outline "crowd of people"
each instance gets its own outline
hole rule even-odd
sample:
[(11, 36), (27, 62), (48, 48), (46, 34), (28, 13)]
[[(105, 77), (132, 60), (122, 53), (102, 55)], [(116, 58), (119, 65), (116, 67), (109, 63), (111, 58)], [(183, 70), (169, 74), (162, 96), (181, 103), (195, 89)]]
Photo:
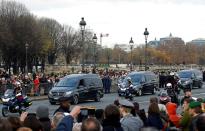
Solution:
[[(137, 101), (132, 102), (125, 99), (116, 100), (108, 105), (103, 109), (95, 109), (91, 112), (89, 107), (85, 107), (75, 106), (70, 111), (70, 101), (65, 97), (60, 98), (60, 105), (58, 109), (53, 113), (52, 117), (48, 116), (53, 112), (49, 112), (49, 106), (41, 105), (37, 108), (35, 113), (23, 112), (20, 117), (11, 116), (7, 118), (0, 118), (0, 130), (3, 131), (205, 131), (205, 99), (199, 98), (197, 99), (193, 98), (190, 90), (186, 90), (184, 96), (181, 100), (181, 105), (177, 106), (175, 103), (169, 102), (165, 104), (160, 103), (157, 97), (151, 97), (150, 100), (148, 109), (142, 109)], [(87, 113), (83, 113), (82, 110), (87, 110)]]
[[(49, 112), (49, 106), (41, 105), (37, 108), (35, 113), (23, 112), (20, 117), (12, 116), (7, 117), (9, 118), (0, 118), (0, 131), (156, 131), (181, 131), (205, 131), (205, 99), (201, 98), (195, 99), (192, 95), (191, 90), (184, 90), (184, 96), (181, 100), (180, 104), (178, 105), (170, 101), (166, 103), (160, 103), (157, 97), (150, 98), (149, 105), (147, 109), (140, 108), (140, 104), (136, 101), (132, 102), (125, 99), (115, 100), (112, 104), (112, 102), (103, 109), (95, 109), (93, 113), (93, 111), (88, 111), (91, 109), (86, 107), (87, 112), (86, 116), (82, 111), (85, 107), (76, 106), (70, 109), (70, 101), (65, 97), (60, 98), (60, 105), (58, 109), (54, 112)], [(60, 78), (67, 74), (57, 75), (29, 74), (25, 75), (21, 74), (17, 76), (15, 75), (9, 75), (5, 72), (0, 72), (0, 81), (1, 89), (5, 84), (7, 88), (15, 84), (16, 81), (19, 81), (24, 84), (33, 85), (34, 93), (39, 96), (40, 83), (49, 83), (51, 86), (60, 80)], [(126, 76), (128, 72), (124, 71), (116, 72), (112, 70), (108, 71), (99, 71), (98, 72), (102, 79), (103, 86), (105, 89), (105, 93), (110, 93), (110, 89), (112, 84), (112, 79), (117, 79), (121, 77)], [(54, 114), (51, 116), (48, 114)]]

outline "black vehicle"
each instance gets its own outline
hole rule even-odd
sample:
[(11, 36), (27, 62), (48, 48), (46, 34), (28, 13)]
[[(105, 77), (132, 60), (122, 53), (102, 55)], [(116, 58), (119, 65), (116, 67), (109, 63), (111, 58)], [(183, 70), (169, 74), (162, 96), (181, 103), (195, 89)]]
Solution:
[(195, 87), (202, 88), (203, 82), (203, 76), (201, 71), (196, 69), (191, 69), (189, 70), (183, 70), (178, 72), (179, 77), (180, 79), (181, 85), (183, 89), (189, 88), (191, 89)]
[(133, 87), (133, 89), (132, 93), (140, 96), (146, 93), (150, 93), (154, 94), (157, 89), (158, 91), (158, 87), (159, 83), (157, 77), (153, 72), (146, 71), (143, 71), (139, 72), (132, 72), (126, 76), (126, 77), (120, 85), (118, 85), (118, 92), (119, 96), (124, 95), (125, 93), (126, 88), (128, 84), (128, 80), (126, 80), (131, 78), (132, 83)]
[(59, 81), (49, 92), (48, 97), (51, 104), (55, 104), (59, 102), (59, 98), (62, 97), (68, 97), (68, 98), (73, 104), (77, 104), (80, 102), (78, 101), (88, 100), (92, 100), (92, 99), (98, 102), (103, 96), (103, 86), (102, 81), (98, 75), (94, 74), (74, 74), (66, 76)]
[(23, 95), (22, 94), (23, 99), (24, 99), (22, 103), (21, 104), (20, 102), (21, 106), (20, 108), (18, 103), (17, 105), (17, 99), (15, 95), (13, 94), (14, 90), (12, 89), (7, 89), (1, 99), (3, 103), (2, 111), (2, 115), (5, 117), (9, 116), (8, 115), (8, 113), (17, 113), (21, 114), (22, 112), (27, 110), (29, 107), (30, 105), (31, 107), (32, 103), (28, 98), (27, 96)]

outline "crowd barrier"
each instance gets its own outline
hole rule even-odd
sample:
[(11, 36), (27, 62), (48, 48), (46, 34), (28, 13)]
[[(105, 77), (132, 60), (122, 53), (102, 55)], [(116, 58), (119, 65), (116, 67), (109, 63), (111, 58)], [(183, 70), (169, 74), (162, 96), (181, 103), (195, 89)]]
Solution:
[[(47, 95), (53, 86), (53, 84), (49, 83), (40, 83), (39, 87), (40, 93), (40, 95)], [(23, 94), (29, 95), (30, 96), (34, 95), (34, 85), (33, 83), (31, 84), (23, 84), (21, 85)], [(13, 89), (15, 88), (14, 85), (10, 84), (0, 84), (0, 96), (2, 96), (7, 89)]]

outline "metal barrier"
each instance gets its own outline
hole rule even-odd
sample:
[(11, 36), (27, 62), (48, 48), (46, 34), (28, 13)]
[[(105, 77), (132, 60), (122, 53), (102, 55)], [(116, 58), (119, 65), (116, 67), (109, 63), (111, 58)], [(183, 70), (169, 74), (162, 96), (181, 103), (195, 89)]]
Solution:
[[(47, 95), (53, 86), (53, 84), (49, 83), (40, 83), (39, 88), (40, 95)], [(34, 88), (34, 84), (32, 83), (30, 84), (22, 84), (22, 90), (23, 94), (30, 95), (34, 95), (34, 90), (33, 92)], [(0, 96), (2, 96), (7, 89), (14, 89), (14, 85), (12, 84), (0, 84)]]

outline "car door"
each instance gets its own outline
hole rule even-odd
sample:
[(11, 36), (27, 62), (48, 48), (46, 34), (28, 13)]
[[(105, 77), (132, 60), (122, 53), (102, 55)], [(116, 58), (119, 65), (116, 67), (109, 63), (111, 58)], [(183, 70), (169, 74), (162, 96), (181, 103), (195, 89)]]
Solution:
[(86, 81), (85, 79), (80, 79), (78, 89), (79, 99), (84, 100), (82, 99), (86, 99), (86, 96), (88, 92), (86, 84), (85, 80)]
[(97, 83), (96, 78), (92, 77), (94, 78), (89, 78), (89, 82), (90, 80), (88, 90), (89, 90), (88, 94), (90, 99), (93, 98), (95, 98), (97, 91), (97, 85), (96, 81)]
[(93, 79), (94, 78), (89, 77), (85, 78), (86, 87), (87, 87), (86, 99), (89, 99), (93, 98), (94, 91), (95, 87), (95, 84)]
[(144, 79), (145, 82), (144, 82), (142, 86), (143, 88), (143, 93), (145, 93), (149, 92), (150, 84), (149, 80), (149, 76), (145, 75), (144, 76), (143, 74), (142, 79)]
[(200, 87), (202, 83), (202, 77), (203, 79), (202, 74), (200, 71), (197, 71), (193, 74), (195, 74), (194, 87)]

